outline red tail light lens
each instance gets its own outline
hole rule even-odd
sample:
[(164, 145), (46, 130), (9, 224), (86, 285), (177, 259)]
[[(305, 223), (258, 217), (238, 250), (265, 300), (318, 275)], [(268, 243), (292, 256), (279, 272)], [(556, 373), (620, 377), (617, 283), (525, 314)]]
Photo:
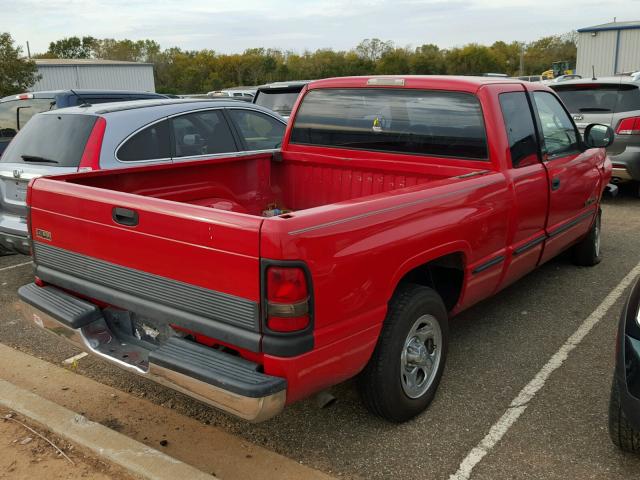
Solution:
[(294, 303), (307, 298), (308, 294), (305, 274), (301, 268), (295, 267), (269, 267), (267, 271), (267, 298), (269, 302), (284, 303)]
[(87, 141), (79, 166), (79, 171), (86, 170), (99, 170), (100, 168), (99, 163), (100, 155), (106, 124), (106, 120), (102, 117), (98, 117), (96, 122)]
[(621, 135), (640, 135), (640, 117), (629, 117), (621, 120), (620, 121), (615, 131), (616, 134)]
[(308, 327), (310, 322), (309, 311), (309, 292), (305, 273), (303, 269), (298, 267), (284, 267), (272, 266), (267, 269), (266, 279), (267, 325), (270, 330), (280, 332), (290, 332), (302, 330)]

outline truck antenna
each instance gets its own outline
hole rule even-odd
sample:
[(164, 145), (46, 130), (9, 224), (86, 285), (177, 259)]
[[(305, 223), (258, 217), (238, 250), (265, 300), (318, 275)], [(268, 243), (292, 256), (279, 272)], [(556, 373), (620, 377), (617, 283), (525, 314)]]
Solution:
[(592, 67), (592, 80), (597, 80), (597, 79), (595, 75), (595, 68), (593, 64)]

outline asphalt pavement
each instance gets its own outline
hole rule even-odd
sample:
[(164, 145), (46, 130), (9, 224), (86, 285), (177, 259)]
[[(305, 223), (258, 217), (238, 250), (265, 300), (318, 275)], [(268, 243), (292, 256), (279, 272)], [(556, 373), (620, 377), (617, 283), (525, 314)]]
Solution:
[[(603, 263), (591, 268), (575, 267), (565, 256), (553, 260), (490, 299), (468, 310), (451, 322), (451, 342), (448, 361), (439, 391), (431, 407), (417, 419), (402, 425), (389, 424), (369, 415), (360, 402), (352, 381), (331, 389), (338, 401), (328, 408), (319, 408), (314, 398), (292, 405), (271, 421), (255, 425), (236, 420), (190, 399), (88, 356), (78, 362), (78, 373), (160, 404), (171, 402), (172, 409), (195, 420), (216, 425), (247, 440), (324, 471), (350, 478), (383, 479), (448, 479), (509, 408), (510, 403), (640, 260), (640, 199), (624, 196), (606, 201), (603, 207)], [(621, 296), (529, 402), (525, 411), (471, 472), (472, 479), (627, 479), (640, 477), (640, 458), (618, 452), (610, 442), (607, 431), (607, 408), (613, 369), (616, 323), (625, 295)], [(57, 364), (79, 352), (21, 318), (17, 305), (16, 288), (32, 280), (29, 264), (2, 270), (29, 261), (27, 256), (0, 257), (0, 342)]]

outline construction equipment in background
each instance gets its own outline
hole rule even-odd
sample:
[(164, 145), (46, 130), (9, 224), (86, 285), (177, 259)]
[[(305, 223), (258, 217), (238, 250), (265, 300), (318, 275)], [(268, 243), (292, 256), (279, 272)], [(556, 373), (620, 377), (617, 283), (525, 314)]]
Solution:
[(571, 62), (567, 61), (558, 61), (552, 63), (552, 68), (548, 70), (541, 73), (541, 75), (545, 80), (549, 80), (553, 79), (562, 75), (570, 75), (574, 73), (575, 68)]

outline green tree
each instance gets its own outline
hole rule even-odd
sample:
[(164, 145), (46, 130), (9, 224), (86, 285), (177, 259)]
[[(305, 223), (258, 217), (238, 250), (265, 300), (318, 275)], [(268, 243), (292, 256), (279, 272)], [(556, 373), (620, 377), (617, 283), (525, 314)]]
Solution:
[(363, 40), (355, 49), (356, 53), (363, 58), (375, 62), (379, 60), (383, 55), (393, 49), (393, 42), (389, 41), (383, 41), (377, 38)]
[(441, 50), (437, 45), (431, 44), (426, 44), (416, 48), (410, 60), (410, 70), (412, 74), (442, 74), (446, 73), (445, 52)]
[(411, 62), (412, 52), (402, 48), (396, 48), (385, 51), (379, 59), (376, 66), (376, 73), (385, 74), (407, 74), (411, 73)]
[(34, 62), (26, 59), (22, 57), (22, 49), (18, 46), (14, 46), (14, 41), (9, 33), (0, 33), (0, 97), (23, 92), (33, 85), (40, 77), (37, 73), (37, 68)]
[(460, 48), (455, 48), (448, 51), (446, 55), (447, 69), (447, 74), (462, 75), (479, 75), (484, 73), (493, 72), (501, 73), (502, 67), (497, 56), (491, 48), (481, 45), (472, 43)]
[(80, 38), (75, 36), (49, 43), (49, 48), (46, 55), (53, 58), (72, 59), (85, 59), (92, 58), (97, 45), (97, 40), (91, 36), (87, 36)]

